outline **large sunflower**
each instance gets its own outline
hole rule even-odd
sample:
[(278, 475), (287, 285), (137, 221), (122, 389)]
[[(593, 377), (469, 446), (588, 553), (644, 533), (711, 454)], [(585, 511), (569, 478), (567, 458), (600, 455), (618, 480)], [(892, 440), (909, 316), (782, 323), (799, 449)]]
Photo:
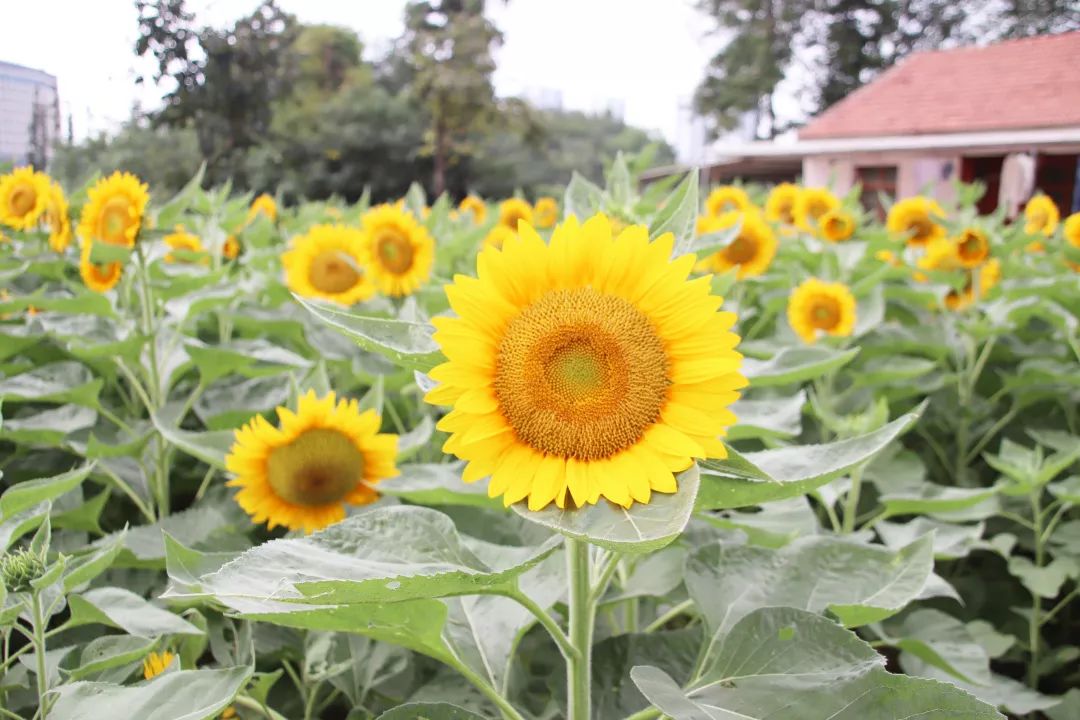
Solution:
[(271, 530), (278, 525), (310, 533), (345, 518), (345, 504), (362, 505), (373, 502), (379, 495), (372, 486), (381, 480), (398, 474), (395, 464), (397, 435), (379, 433), (381, 418), (374, 410), (361, 411), (356, 400), (337, 400), (333, 392), (320, 399), (311, 390), (300, 398), (296, 412), (284, 407), (277, 407), (278, 428), (259, 415), (236, 431), (236, 440), (226, 459), (226, 468), (237, 476), (228, 482), (229, 486), (241, 488), (236, 495), (237, 503), (258, 523), (266, 522)]
[(1048, 237), (1054, 234), (1060, 219), (1060, 212), (1057, 206), (1051, 198), (1043, 194), (1038, 194), (1029, 200), (1025, 207), (1024, 213), (1025, 219), (1025, 234), (1041, 234)]
[(946, 228), (939, 222), (945, 219), (946, 213), (935, 200), (922, 196), (915, 196), (898, 201), (890, 208), (887, 218), (887, 229), (891, 232), (904, 237), (910, 246), (924, 246), (946, 236)]
[(362, 219), (365, 257), (374, 282), (380, 291), (389, 296), (402, 296), (412, 294), (425, 283), (430, 276), (434, 260), (434, 241), (428, 231), (409, 213), (401, 208), (391, 205), (381, 205), (367, 212)]
[(247, 223), (254, 221), (261, 213), (272, 222), (276, 220), (278, 213), (278, 208), (276, 202), (273, 197), (268, 194), (264, 193), (254, 199), (249, 209), (247, 216)]
[(841, 205), (840, 201), (828, 188), (813, 187), (805, 188), (798, 192), (794, 208), (794, 217), (797, 225), (803, 230), (811, 234), (816, 233), (819, 219), (831, 210), (839, 209)]
[(46, 209), (49, 195), (49, 181), (48, 176), (29, 167), (20, 167), (7, 174), (0, 177), (0, 223), (18, 230), (26, 230), (35, 226)]
[(55, 252), (62, 253), (68, 248), (72, 239), (72, 230), (68, 203), (65, 197), (61, 186), (55, 182), (51, 182), (49, 188), (47, 202), (44, 216), (45, 222), (50, 232), (48, 243)]
[(540, 228), (549, 228), (554, 226), (558, 219), (558, 203), (554, 198), (545, 196), (538, 199), (535, 204), (534, 209), (534, 214), (536, 226)]
[(475, 195), (467, 195), (460, 203), (458, 207), (461, 213), (471, 213), (474, 224), (478, 225), (483, 224), (487, 216), (487, 207), (483, 200)]
[(741, 279), (761, 275), (770, 265), (776, 253), (778, 243), (773, 228), (768, 225), (757, 210), (752, 209), (744, 212), (731, 212), (718, 216), (703, 216), (698, 219), (697, 230), (699, 234), (715, 233), (730, 229), (741, 222), (741, 228), (738, 235), (724, 248), (701, 260), (696, 269), (700, 271), (724, 272), (734, 267), (738, 268), (737, 277)]
[(302, 296), (332, 301), (344, 305), (350, 305), (368, 299), (375, 294), (375, 286), (364, 263), (365, 259), (362, 234), (357, 230), (340, 225), (315, 225), (306, 234), (295, 239), (292, 248), (281, 256), (286, 275), (286, 283), (290, 290)]
[(768, 220), (786, 225), (796, 225), (796, 220), (795, 210), (799, 195), (799, 189), (796, 185), (789, 183), (780, 183), (771, 190), (766, 200), (765, 207), (765, 215)]
[[(183, 226), (177, 226), (174, 232), (164, 237), (165, 244), (173, 250), (182, 251), (193, 254), (198, 253), (205, 254), (206, 251), (199, 237), (186, 231)], [(181, 263), (195, 260), (171, 252), (165, 255), (165, 261), (169, 263)], [(204, 256), (196, 261), (205, 264), (209, 263), (209, 258)]]
[(719, 216), (727, 212), (744, 210), (753, 206), (748, 194), (740, 187), (732, 185), (722, 185), (712, 190), (705, 200), (705, 211), (708, 216)]
[(437, 426), (451, 435), (443, 449), (469, 462), (462, 477), (467, 483), (490, 475), (489, 496), (502, 496), (506, 505), (527, 499), (529, 509), (540, 510), (554, 501), (559, 508), (576, 508), (605, 498), (624, 507), (649, 501), (652, 492), (674, 493), (678, 488), (673, 474), (686, 469), (698, 458), (726, 456), (721, 439), (736, 417), (727, 409), (747, 382), (741, 374), (734, 313), (718, 311), (723, 299), (710, 294), (710, 277), (687, 280), (696, 260), (691, 254), (672, 260), (673, 238), (670, 232), (650, 243), (644, 226), (630, 226), (614, 238), (607, 218), (599, 214), (581, 225), (572, 216), (556, 227), (549, 245), (527, 224), (500, 249), (484, 248), (477, 258), (478, 278), (458, 275), (446, 293), (457, 318), (435, 318), (437, 341), (449, 360), (429, 373), (440, 385), (425, 396), (429, 403), (454, 406)]
[(145, 210), (149, 197), (147, 185), (130, 173), (115, 172), (107, 178), (100, 179), (88, 192), (88, 200), (83, 209), (78, 230), (80, 236), (84, 241), (101, 242), (108, 244), (133, 247), (142, 223)]
[(116, 286), (122, 275), (123, 267), (120, 262), (113, 262), (102, 264), (97, 264), (91, 261), (92, 242), (85, 240), (81, 243), (80, 263), (79, 268), (81, 277), (88, 288), (99, 293), (104, 293)]
[(518, 227), (518, 221), (523, 220), (529, 224), (533, 224), (533, 207), (526, 201), (519, 198), (510, 198), (500, 203), (499, 209), (499, 224), (503, 225), (511, 229), (516, 231)]
[(817, 224), (818, 235), (829, 242), (842, 242), (851, 238), (855, 229), (855, 221), (851, 214), (838, 208), (826, 212), (818, 219)]
[(815, 343), (821, 333), (836, 336), (850, 336), (854, 330), (856, 319), (856, 301), (850, 290), (841, 283), (828, 283), (815, 278), (809, 278), (799, 285), (792, 293), (789, 299), (787, 314), (790, 325), (805, 343)]
[(957, 261), (967, 269), (978, 267), (988, 259), (990, 251), (988, 235), (982, 229), (975, 227), (968, 227), (963, 230), (955, 240)]

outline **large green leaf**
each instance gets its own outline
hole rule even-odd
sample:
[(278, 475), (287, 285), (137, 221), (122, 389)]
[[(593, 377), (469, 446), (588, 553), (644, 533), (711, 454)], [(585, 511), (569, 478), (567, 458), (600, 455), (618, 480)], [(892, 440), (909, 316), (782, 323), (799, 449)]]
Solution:
[(816, 378), (843, 366), (852, 360), (859, 352), (858, 347), (842, 351), (820, 346), (799, 346), (785, 348), (768, 360), (761, 361), (750, 358), (744, 360), (742, 371), (749, 380), (752, 387), (792, 384)]
[(27, 372), (0, 380), (0, 400), (63, 403), (71, 403), (93, 408), (98, 407), (98, 397), (103, 386), (103, 380), (94, 377), (89, 369), (80, 363), (71, 361), (65, 361), (48, 364)]
[(151, 603), (131, 591), (117, 587), (102, 587), (93, 589), (79, 595), (70, 595), (71, 621), (73, 625), (92, 623), (104, 624), (122, 629), (129, 634), (142, 637), (153, 637), (172, 634), (189, 635), (200, 635), (203, 631), (178, 616)]
[(19, 444), (36, 445), (59, 446), (74, 432), (95, 426), (98, 415), (93, 408), (69, 404), (28, 415), (7, 419), (0, 430), (0, 437)]
[(262, 339), (254, 340), (237, 340), (226, 344), (208, 345), (189, 339), (185, 344), (185, 349), (197, 368), (203, 381), (209, 384), (222, 377), (234, 373), (250, 378), (276, 374), (291, 369), (307, 369), (314, 363), (291, 351)]
[(399, 466), (400, 475), (379, 483), (377, 487), (380, 493), (401, 498), (413, 503), (428, 505), (471, 505), (480, 507), (497, 508), (503, 507), (501, 501), (496, 498), (489, 498), (484, 483), (466, 483), (461, 480), (462, 462), (436, 464), (407, 464)]
[(953, 512), (970, 508), (983, 502), (996, 495), (998, 488), (963, 488), (943, 486), (930, 483), (924, 483), (912, 489), (883, 495), (880, 499), (885, 508), (886, 515), (928, 514)]
[(200, 432), (184, 430), (177, 427), (165, 417), (154, 415), (152, 419), (154, 426), (165, 440), (184, 452), (220, 470), (225, 470), (225, 459), (235, 440), (235, 432), (231, 430), (205, 431)]
[(802, 409), (806, 402), (806, 395), (803, 390), (785, 397), (762, 399), (741, 399), (730, 407), (737, 417), (737, 422), (730, 430), (726, 440), (732, 441), (753, 437), (786, 438), (797, 436), (801, 431), (801, 421)]
[(17, 514), (48, 500), (54, 499), (78, 487), (94, 468), (92, 463), (56, 476), (18, 483), (7, 489), (0, 498), (0, 519), (7, 520)]
[(695, 235), (695, 228), (699, 207), (699, 180), (697, 170), (691, 170), (673, 191), (661, 204), (660, 209), (649, 225), (649, 238), (655, 239), (667, 232), (673, 233), (675, 240), (674, 254), (681, 255), (689, 251)]
[(484, 716), (448, 703), (408, 703), (398, 706), (380, 715), (377, 720), (490, 720)]
[(603, 209), (605, 196), (603, 190), (573, 170), (570, 181), (567, 185), (564, 194), (563, 208), (564, 216), (574, 215), (582, 222)]
[(140, 661), (157, 645), (159, 639), (124, 635), (111, 635), (93, 639), (82, 648), (76, 667), (69, 671), (71, 680), (79, 680), (111, 668)]
[(938, 610), (921, 608), (906, 614), (900, 622), (886, 622), (886, 642), (947, 673), (955, 679), (978, 685), (990, 685), (992, 681), (988, 654), (962, 622)]

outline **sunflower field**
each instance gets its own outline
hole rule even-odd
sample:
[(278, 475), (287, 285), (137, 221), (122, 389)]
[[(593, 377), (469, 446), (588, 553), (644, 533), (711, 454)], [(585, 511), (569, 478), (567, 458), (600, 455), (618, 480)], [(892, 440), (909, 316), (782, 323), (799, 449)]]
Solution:
[(1035, 196), (1019, 219), (976, 213), (981, 187), (957, 185), (951, 204), (921, 196), (884, 201), (887, 218), (863, 211), (858, 195), (792, 185), (700, 188), (697, 173), (641, 186), (620, 155), (601, 187), (575, 175), (560, 198), (427, 198), (418, 185), (396, 203), (311, 202), (285, 208), (278, 198), (202, 189), (201, 175), (173, 198), (153, 197), (139, 178), (123, 172), (64, 189), (42, 172), (20, 167), (0, 177), (0, 719), (506, 720), (957, 720), (1080, 719), (1080, 214), (1063, 219), (1049, 197)]

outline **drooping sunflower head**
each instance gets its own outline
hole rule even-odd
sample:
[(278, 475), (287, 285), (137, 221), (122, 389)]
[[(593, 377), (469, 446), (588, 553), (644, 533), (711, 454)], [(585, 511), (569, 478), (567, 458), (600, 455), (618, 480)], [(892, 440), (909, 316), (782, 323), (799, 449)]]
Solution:
[(429, 279), (434, 262), (434, 241), (426, 228), (404, 209), (393, 205), (380, 205), (367, 212), (362, 219), (365, 259), (376, 287), (386, 295), (398, 297), (412, 294)]
[(886, 224), (889, 231), (905, 238), (907, 243), (914, 246), (925, 246), (931, 242), (946, 237), (946, 229), (940, 222), (946, 218), (945, 212), (935, 200), (922, 196), (914, 196), (896, 202), (889, 211)]
[(477, 258), (478, 277), (456, 276), (446, 293), (456, 317), (435, 318), (437, 341), (449, 360), (429, 373), (440, 384), (425, 397), (431, 403), (453, 407), (437, 426), (451, 434), (443, 449), (469, 462), (462, 477), (467, 483), (490, 475), (489, 496), (502, 496), (506, 506), (527, 499), (529, 509), (581, 507), (604, 498), (621, 506), (649, 502), (652, 492), (676, 492), (675, 474), (688, 468), (698, 458), (726, 456), (720, 439), (735, 419), (728, 408), (744, 385), (732, 312), (718, 312), (723, 299), (710, 294), (710, 278), (687, 279), (696, 259), (689, 255), (672, 260), (673, 238), (669, 233), (650, 243), (646, 227), (634, 225), (614, 237), (606, 217), (598, 214), (582, 225), (572, 216), (556, 227), (549, 245), (527, 224), (500, 249), (486, 247)]
[(755, 209), (742, 212), (731, 212), (718, 216), (706, 216), (699, 218), (697, 229), (699, 235), (723, 232), (741, 224), (739, 232), (726, 247), (703, 259), (697, 266), (696, 270), (710, 272), (725, 272), (732, 268), (738, 268), (737, 275), (739, 279), (761, 275), (766, 271), (775, 256), (778, 243), (774, 230)]
[(766, 200), (765, 207), (765, 214), (768, 221), (789, 225), (796, 225), (796, 206), (800, 191), (796, 185), (789, 183), (781, 183), (772, 188)]
[(842, 242), (851, 238), (855, 229), (855, 221), (851, 214), (842, 209), (838, 208), (826, 212), (817, 220), (817, 235), (830, 242)]
[[(165, 236), (164, 241), (168, 247), (175, 251), (184, 251), (188, 253), (205, 253), (205, 249), (199, 237), (186, 231), (183, 226), (177, 225), (174, 232)], [(177, 253), (171, 252), (165, 255), (165, 261), (169, 263), (176, 263), (191, 262), (192, 260)], [(197, 261), (206, 265), (209, 261), (209, 257), (203, 257)]]
[(317, 298), (347, 305), (369, 299), (375, 292), (375, 286), (365, 265), (364, 239), (359, 230), (341, 225), (315, 225), (305, 234), (295, 239), (291, 248), (281, 256), (286, 276), (286, 283), (290, 290), (304, 297)]
[(471, 194), (462, 199), (458, 207), (462, 213), (471, 213), (474, 224), (478, 225), (483, 224), (487, 216), (487, 207), (483, 200), (477, 196)]
[(254, 199), (249, 209), (247, 216), (248, 224), (261, 214), (268, 218), (271, 222), (277, 220), (278, 210), (276, 202), (273, 197), (268, 194), (264, 193)]
[(81, 277), (88, 288), (99, 293), (104, 293), (110, 290), (118, 284), (122, 275), (123, 267), (120, 262), (112, 262), (100, 264), (92, 262), (91, 257), (93, 242), (83, 240), (81, 244), (79, 271)]
[(979, 228), (973, 227), (963, 229), (955, 241), (957, 259), (964, 268), (973, 268), (979, 266), (988, 259), (990, 252), (989, 240), (986, 232)]
[(231, 260), (235, 259), (239, 256), (241, 248), (239, 240), (235, 234), (229, 234), (222, 246), (222, 256), (226, 259)]
[(0, 177), (0, 223), (18, 230), (26, 230), (35, 227), (46, 209), (49, 195), (49, 180), (48, 176), (29, 167), (20, 167), (7, 174)]
[(813, 343), (823, 334), (840, 337), (850, 336), (854, 330), (856, 319), (856, 302), (851, 292), (844, 284), (824, 282), (816, 278), (809, 278), (798, 286), (792, 293), (789, 299), (787, 311), (788, 319), (791, 326), (804, 342)]
[(798, 192), (794, 209), (794, 215), (796, 223), (801, 229), (809, 233), (816, 233), (818, 225), (818, 220), (831, 210), (839, 209), (841, 205), (840, 201), (828, 188), (815, 187), (805, 188)]
[(143, 662), (143, 671), (144, 679), (149, 680), (162, 674), (172, 663), (175, 658), (175, 654), (169, 651), (152, 652), (147, 655)]
[(533, 208), (528, 202), (520, 198), (510, 198), (500, 203), (499, 209), (499, 224), (503, 225), (513, 230), (517, 230), (519, 221), (523, 220), (531, 225), (533, 224)]
[(50, 233), (48, 242), (52, 250), (59, 253), (63, 253), (71, 243), (72, 237), (72, 229), (68, 203), (65, 197), (61, 186), (55, 182), (51, 182), (49, 188), (48, 197), (44, 217)]
[(549, 228), (554, 226), (558, 219), (558, 204), (555, 198), (546, 196), (538, 198), (533, 209), (536, 226), (540, 228)]
[(707, 215), (718, 216), (728, 212), (745, 210), (754, 206), (749, 196), (743, 188), (733, 185), (723, 185), (713, 189), (705, 200), (705, 210)]
[(1055, 231), (1060, 219), (1060, 212), (1054, 201), (1045, 194), (1038, 194), (1030, 199), (1024, 209), (1025, 221), (1025, 234), (1040, 234), (1050, 237)]
[(78, 232), (82, 240), (129, 247), (133, 247), (142, 224), (146, 207), (149, 201), (148, 187), (135, 176), (129, 173), (114, 172), (111, 176), (99, 180), (88, 192), (88, 200), (82, 211)]
[(484, 244), (500, 248), (502, 247), (508, 238), (516, 237), (517, 232), (504, 225), (494, 225), (484, 238)]
[(236, 476), (228, 484), (239, 489), (235, 499), (256, 523), (267, 523), (271, 530), (278, 525), (310, 533), (345, 518), (345, 504), (362, 505), (373, 502), (379, 496), (374, 487), (379, 481), (396, 475), (397, 435), (379, 433), (381, 418), (374, 410), (361, 411), (356, 400), (337, 400), (333, 392), (320, 399), (310, 391), (301, 397), (295, 412), (285, 407), (277, 407), (279, 422), (277, 428), (260, 415), (237, 430), (235, 442), (226, 458), (226, 468)]

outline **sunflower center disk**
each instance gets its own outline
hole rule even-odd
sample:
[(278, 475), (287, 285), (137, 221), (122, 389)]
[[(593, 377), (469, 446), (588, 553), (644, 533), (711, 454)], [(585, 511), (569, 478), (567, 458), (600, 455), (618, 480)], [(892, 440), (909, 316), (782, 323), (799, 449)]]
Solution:
[(382, 265), (391, 272), (397, 274), (405, 273), (412, 266), (414, 253), (413, 247), (406, 237), (397, 232), (385, 232), (379, 236), (377, 243), (377, 252)]
[(669, 394), (669, 364), (663, 345), (647, 317), (626, 300), (598, 293), (590, 288), (551, 291), (515, 318), (508, 327), (497, 355), (494, 386), (501, 410), (518, 438), (535, 450), (558, 457), (596, 460), (610, 457), (635, 444), (658, 418)]
[(101, 227), (101, 237), (106, 243), (122, 245), (128, 242), (125, 232), (128, 228), (131, 220), (127, 198), (116, 197), (109, 200), (105, 205), (102, 212)]
[(733, 264), (742, 264), (752, 260), (756, 253), (756, 245), (754, 241), (749, 239), (743, 235), (739, 235), (726, 249), (725, 253), (728, 261)]
[(822, 297), (816, 300), (812, 308), (811, 313), (812, 324), (815, 328), (827, 331), (834, 329), (840, 321), (840, 309), (839, 304), (835, 299)]
[(918, 218), (911, 221), (909, 225), (909, 230), (912, 234), (912, 240), (917, 241), (925, 241), (930, 238), (934, 230), (934, 225), (928, 218)]
[(24, 185), (20, 185), (13, 191), (10, 202), (13, 213), (20, 216), (27, 214), (33, 209), (37, 199), (35, 190), (30, 186)]
[(979, 256), (982, 250), (980, 239), (974, 235), (967, 235), (959, 246), (959, 251), (962, 257), (967, 258), (973, 258)]
[(268, 481), (278, 497), (292, 504), (307, 506), (317, 506), (337, 502), (355, 488), (362, 478), (363, 468), (363, 456), (350, 439), (336, 430), (316, 428), (304, 432), (291, 442), (272, 451), (267, 462)]
[(349, 258), (338, 251), (327, 251), (319, 254), (312, 260), (309, 271), (309, 281), (314, 288), (325, 293), (341, 293), (353, 287), (360, 279), (360, 274)]

